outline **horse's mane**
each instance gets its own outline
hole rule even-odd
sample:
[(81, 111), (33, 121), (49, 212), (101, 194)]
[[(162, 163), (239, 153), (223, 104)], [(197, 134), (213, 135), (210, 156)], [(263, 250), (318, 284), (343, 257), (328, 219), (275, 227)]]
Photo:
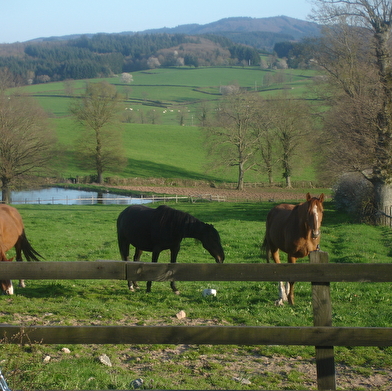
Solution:
[(156, 221), (158, 221), (160, 226), (165, 228), (165, 230), (175, 233), (181, 232), (185, 234), (187, 232), (187, 228), (192, 224), (197, 223), (201, 223), (201, 221), (196, 218), (188, 213), (174, 209), (165, 205), (162, 205), (155, 209), (155, 217)]

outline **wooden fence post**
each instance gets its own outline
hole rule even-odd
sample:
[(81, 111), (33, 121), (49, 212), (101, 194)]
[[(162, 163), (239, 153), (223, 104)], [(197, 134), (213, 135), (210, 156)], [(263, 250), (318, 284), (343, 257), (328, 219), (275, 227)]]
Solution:
[[(320, 283), (316, 283), (312, 282), (312, 300), (313, 310), (314, 326), (323, 326), (332, 327), (332, 309), (330, 293), (330, 282)], [(318, 390), (336, 390), (335, 368), (334, 357), (334, 346), (320, 347), (316, 346), (316, 362), (317, 376)], [(314, 251), (309, 254), (310, 263), (328, 263), (329, 261), (328, 252)]]

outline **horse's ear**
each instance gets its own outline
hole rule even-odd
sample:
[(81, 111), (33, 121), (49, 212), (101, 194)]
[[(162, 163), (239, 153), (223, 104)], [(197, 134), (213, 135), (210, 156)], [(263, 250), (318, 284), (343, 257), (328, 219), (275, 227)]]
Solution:
[(325, 199), (324, 193), (322, 193), (319, 198), (320, 202), (323, 203), (324, 201), (324, 197)]
[(311, 196), (309, 192), (306, 194), (306, 201), (310, 201), (312, 197)]

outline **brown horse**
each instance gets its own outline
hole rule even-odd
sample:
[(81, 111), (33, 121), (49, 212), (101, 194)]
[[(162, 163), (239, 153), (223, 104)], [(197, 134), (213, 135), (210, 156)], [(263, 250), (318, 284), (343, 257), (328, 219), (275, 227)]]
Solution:
[[(14, 247), (16, 252), (16, 261), (22, 261), (22, 251), (27, 261), (35, 260), (33, 261), (39, 261), (38, 257), (42, 257), (30, 244), (26, 237), (22, 218), (18, 211), (14, 208), (8, 205), (0, 204), (0, 256), (2, 261), (7, 261), (6, 254), (7, 251)], [(25, 285), (24, 280), (19, 280), (19, 286), (24, 287)]]
[[(298, 258), (302, 258), (306, 256), (311, 252), (319, 249), (320, 237), (320, 231), (323, 215), (323, 209), (324, 193), (317, 197), (312, 197), (308, 192), (306, 195), (306, 202), (297, 205), (287, 204), (280, 204), (271, 209), (267, 216), (266, 228), (266, 232), (262, 248), (265, 249), (267, 262), (269, 262), (271, 254), (275, 263), (280, 263), (279, 250), (288, 253), (288, 263), (295, 263)], [(294, 304), (294, 282), (291, 282), (285, 286), (283, 282), (279, 282), (279, 300), (276, 301), (276, 305), (282, 305), (286, 300), (290, 304)]]

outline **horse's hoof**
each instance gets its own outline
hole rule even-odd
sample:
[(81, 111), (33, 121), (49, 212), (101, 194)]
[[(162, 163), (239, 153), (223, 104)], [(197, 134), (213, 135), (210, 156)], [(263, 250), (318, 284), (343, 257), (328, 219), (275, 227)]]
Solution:
[(276, 305), (274, 306), (284, 306), (284, 302), (283, 299), (280, 299), (276, 300), (274, 304)]
[(174, 292), (174, 294), (179, 295), (180, 295), (180, 291), (177, 290), (172, 292)]

